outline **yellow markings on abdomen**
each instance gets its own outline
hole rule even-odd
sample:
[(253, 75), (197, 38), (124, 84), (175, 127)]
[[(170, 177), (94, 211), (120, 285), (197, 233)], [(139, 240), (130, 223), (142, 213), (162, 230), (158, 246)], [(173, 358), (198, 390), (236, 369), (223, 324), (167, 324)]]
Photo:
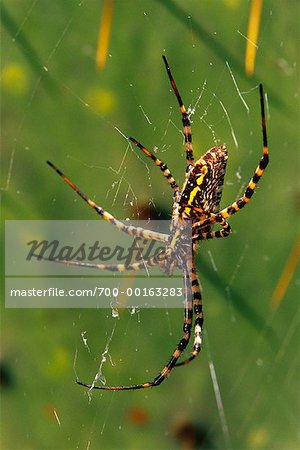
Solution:
[(188, 201), (188, 205), (192, 205), (193, 202), (197, 193), (198, 192), (200, 187), (203, 182), (204, 178), (208, 171), (208, 168), (206, 167), (205, 166), (204, 171), (201, 176), (196, 179), (197, 186), (191, 191)]

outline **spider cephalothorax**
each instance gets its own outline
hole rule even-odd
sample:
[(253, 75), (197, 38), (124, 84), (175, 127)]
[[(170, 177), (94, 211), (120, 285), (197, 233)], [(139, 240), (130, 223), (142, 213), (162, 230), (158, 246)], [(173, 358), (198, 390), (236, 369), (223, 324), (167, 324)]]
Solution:
[(170, 232), (169, 242), (166, 246), (166, 250), (165, 251), (166, 257), (162, 258), (160, 256), (160, 267), (163, 272), (172, 275), (177, 267), (182, 270), (184, 268), (186, 260), (192, 257), (193, 248), (192, 241), (192, 221), (189, 219), (184, 219), (181, 217), (176, 217), (176, 219), (172, 221), (173, 226)]
[[(199, 241), (227, 237), (230, 233), (230, 228), (227, 219), (246, 205), (250, 200), (258, 182), (263, 174), (269, 160), (264, 105), (263, 86), (259, 85), (263, 142), (263, 154), (253, 176), (248, 184), (242, 197), (220, 211), (219, 207), (222, 191), (227, 159), (227, 150), (225, 146), (217, 146), (209, 150), (198, 160), (194, 161), (191, 131), (190, 115), (185, 108), (165, 56), (163, 57), (168, 76), (179, 105), (182, 118), (187, 163), (186, 170), (185, 182), (181, 191), (166, 164), (161, 161), (134, 138), (129, 138), (131, 142), (143, 151), (146, 156), (152, 159), (162, 172), (173, 191), (173, 209), (169, 235), (126, 225), (116, 219), (84, 194), (57, 168), (52, 163), (47, 162), (79, 196), (104, 219), (108, 221), (122, 231), (128, 234), (150, 240), (162, 241), (165, 245), (165, 249), (155, 256), (139, 263), (124, 265), (89, 264), (76, 261), (56, 261), (64, 264), (102, 270), (120, 271), (143, 269), (158, 265), (165, 272), (171, 274), (177, 266), (183, 271), (184, 293), (184, 308), (183, 335), (167, 364), (163, 368), (155, 379), (149, 382), (126, 386), (96, 386), (97, 376), (90, 385), (77, 380), (77, 383), (91, 389), (114, 390), (129, 390), (146, 388), (158, 386), (169, 374), (173, 368), (187, 364), (195, 358), (201, 351), (203, 318), (201, 290), (196, 271), (195, 262), (195, 254), (197, 250)], [(194, 323), (194, 340), (192, 354), (182, 361), (177, 362), (190, 341), (193, 316), (195, 316)], [(216, 224), (220, 227), (214, 232), (212, 227)]]

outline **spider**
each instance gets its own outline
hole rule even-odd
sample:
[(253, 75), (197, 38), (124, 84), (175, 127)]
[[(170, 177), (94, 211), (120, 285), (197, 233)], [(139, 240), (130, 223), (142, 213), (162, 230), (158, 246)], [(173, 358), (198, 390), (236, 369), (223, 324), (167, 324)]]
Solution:
[[(158, 255), (140, 263), (110, 265), (85, 263), (74, 261), (56, 261), (64, 264), (87, 267), (103, 270), (119, 271), (144, 269), (146, 267), (159, 266), (164, 272), (171, 274), (176, 266), (183, 272), (184, 290), (184, 303), (183, 334), (170, 359), (160, 372), (152, 381), (140, 384), (130, 385), (112, 386), (89, 384), (76, 380), (77, 383), (90, 389), (113, 390), (134, 390), (159, 386), (168, 376), (175, 367), (186, 365), (196, 358), (200, 352), (202, 344), (203, 313), (202, 306), (202, 297), (194, 260), (199, 241), (217, 238), (224, 238), (230, 235), (231, 229), (226, 219), (242, 209), (251, 199), (257, 184), (262, 176), (269, 161), (263, 88), (262, 83), (259, 86), (263, 143), (263, 154), (253, 175), (244, 192), (243, 196), (228, 206), (220, 210), (219, 206), (221, 198), (228, 155), (225, 145), (216, 146), (207, 151), (200, 159), (194, 161), (191, 130), (190, 112), (186, 110), (170, 69), (167, 59), (163, 54), (163, 59), (167, 73), (181, 112), (186, 155), (186, 167), (185, 180), (181, 189), (176, 182), (166, 164), (158, 158), (134, 138), (129, 136), (129, 140), (157, 165), (173, 191), (173, 209), (169, 235), (132, 226), (126, 226), (89, 198), (82, 192), (51, 162), (46, 161), (70, 187), (92, 208), (105, 220), (127, 234), (150, 240), (162, 241), (165, 245), (165, 249)], [(182, 361), (178, 361), (190, 341), (193, 316), (195, 316), (194, 323), (194, 336), (193, 349), (191, 355)], [(218, 224), (218, 230), (213, 230), (214, 224)], [(191, 236), (187, 233), (191, 228)]]

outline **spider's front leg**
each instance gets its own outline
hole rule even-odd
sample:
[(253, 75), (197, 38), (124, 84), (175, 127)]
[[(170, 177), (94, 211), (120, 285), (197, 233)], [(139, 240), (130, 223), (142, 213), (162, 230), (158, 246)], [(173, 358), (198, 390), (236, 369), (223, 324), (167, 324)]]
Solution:
[(263, 87), (261, 83), (259, 86), (260, 97), (261, 113), (262, 130), (263, 140), (263, 154), (253, 176), (248, 184), (246, 188), (243, 196), (229, 206), (221, 210), (219, 214), (225, 219), (237, 212), (245, 206), (250, 200), (260, 179), (264, 173), (269, 161), (268, 145), (265, 114), (265, 107), (264, 100)]
[(169, 79), (173, 90), (177, 99), (182, 117), (183, 130), (185, 141), (186, 156), (187, 164), (186, 172), (188, 173), (190, 169), (194, 166), (194, 160), (192, 140), (191, 127), (191, 123), (189, 113), (187, 112), (176, 84), (171, 72), (170, 67), (166, 58), (164, 54), (162, 57), (164, 62)]
[(179, 194), (179, 187), (167, 166), (164, 162), (160, 160), (152, 153), (147, 149), (139, 142), (135, 139), (131, 137), (129, 139), (139, 148), (143, 151), (143, 153), (153, 160), (154, 163), (159, 167), (162, 172), (163, 176), (167, 179), (167, 181), (170, 185), (174, 193), (174, 199), (175, 197), (176, 199)]

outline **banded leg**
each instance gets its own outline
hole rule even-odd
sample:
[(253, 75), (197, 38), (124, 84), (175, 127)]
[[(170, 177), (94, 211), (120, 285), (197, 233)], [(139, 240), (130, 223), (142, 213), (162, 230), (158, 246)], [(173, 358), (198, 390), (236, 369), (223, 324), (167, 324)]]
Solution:
[(201, 350), (202, 340), (202, 332), (204, 319), (202, 305), (202, 298), (200, 286), (197, 276), (194, 262), (192, 262), (189, 268), (189, 272), (191, 281), (193, 303), (195, 316), (194, 329), (194, 337), (193, 350), (191, 356), (184, 360), (180, 362), (175, 364), (175, 368), (181, 366), (188, 364), (197, 357)]
[(201, 240), (207, 240), (211, 239), (224, 238), (229, 236), (231, 232), (231, 228), (229, 224), (224, 220), (226, 224), (221, 230), (202, 232), (201, 229), (203, 227), (196, 228), (194, 232), (194, 228), (193, 230), (193, 235), (192, 239), (193, 243), (198, 241)]
[(268, 145), (266, 125), (264, 100), (263, 87), (261, 83), (259, 86), (260, 95), (261, 115), (262, 124), (263, 144), (263, 155), (255, 171), (254, 175), (251, 179), (247, 186), (243, 196), (226, 208), (222, 209), (219, 214), (224, 218), (228, 217), (235, 213), (245, 206), (250, 200), (258, 183), (264, 172), (268, 164), (269, 160)]
[(138, 147), (150, 158), (154, 161), (155, 164), (159, 167), (162, 172), (162, 173), (167, 180), (174, 192), (174, 197), (179, 190), (179, 189), (178, 185), (172, 175), (166, 164), (164, 163), (160, 160), (140, 143), (135, 139), (131, 137), (128, 138)]
[(156, 232), (149, 230), (144, 229), (140, 227), (127, 226), (113, 217), (109, 212), (105, 211), (102, 207), (98, 205), (90, 199), (73, 184), (56, 166), (49, 161), (47, 161), (47, 164), (68, 184), (88, 205), (95, 210), (98, 215), (99, 215), (105, 220), (111, 223), (115, 226), (120, 230), (130, 235), (144, 238), (144, 239), (164, 242), (168, 242), (169, 236), (166, 234)]
[(78, 261), (45, 258), (38, 255), (34, 255), (38, 260), (47, 261), (53, 262), (69, 266), (81, 267), (90, 269), (105, 270), (118, 272), (131, 271), (135, 271), (160, 265), (160, 264), (166, 257), (166, 253), (163, 251), (157, 255), (151, 258), (142, 261), (138, 263), (109, 265), (105, 264), (95, 264)]
[(222, 229), (220, 230), (212, 231), (204, 233), (200, 233), (193, 236), (193, 242), (196, 242), (200, 240), (207, 240), (211, 239), (224, 238), (229, 236), (230, 235), (230, 231)]
[(162, 55), (163, 60), (165, 64), (166, 70), (172, 87), (178, 102), (182, 116), (182, 120), (184, 132), (185, 144), (186, 153), (187, 167), (186, 171), (188, 172), (194, 164), (193, 147), (192, 143), (191, 126), (190, 118), (188, 114), (184, 105), (173, 77), (167, 60), (165, 56), (166, 55)]
[[(210, 213), (209, 218), (199, 222), (195, 223), (192, 228), (192, 239), (194, 243), (200, 240), (206, 240), (218, 238), (223, 238), (229, 236), (231, 232), (231, 227), (223, 217), (219, 214)], [(223, 228), (221, 230), (202, 232), (201, 230), (206, 227), (214, 224), (217, 223)]]
[(183, 331), (183, 336), (169, 361), (164, 367), (156, 378), (151, 382), (141, 384), (124, 386), (100, 386), (92, 384), (86, 384), (78, 380), (77, 379), (77, 384), (81, 385), (90, 389), (111, 390), (134, 390), (155, 387), (159, 385), (167, 378), (171, 371), (176, 365), (177, 361), (184, 350), (187, 346), (190, 339), (190, 335), (192, 320), (193, 311), (191, 298), (189, 294), (191, 289), (190, 282), (190, 276), (186, 269), (184, 271), (184, 282), (185, 304), (185, 309)]

